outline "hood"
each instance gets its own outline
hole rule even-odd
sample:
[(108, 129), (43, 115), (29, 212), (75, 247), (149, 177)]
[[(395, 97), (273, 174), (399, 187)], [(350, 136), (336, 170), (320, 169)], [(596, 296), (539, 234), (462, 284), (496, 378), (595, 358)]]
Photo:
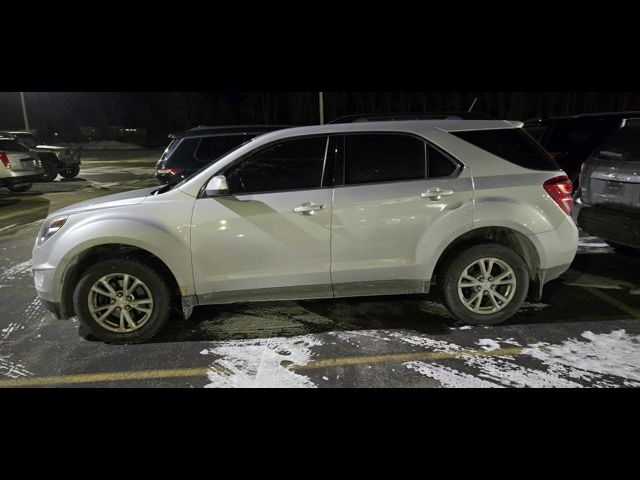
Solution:
[(155, 186), (147, 188), (99, 197), (89, 200), (71, 205), (55, 212), (51, 213), (48, 217), (74, 214), (103, 209), (132, 205), (140, 203), (154, 191), (161, 187)]

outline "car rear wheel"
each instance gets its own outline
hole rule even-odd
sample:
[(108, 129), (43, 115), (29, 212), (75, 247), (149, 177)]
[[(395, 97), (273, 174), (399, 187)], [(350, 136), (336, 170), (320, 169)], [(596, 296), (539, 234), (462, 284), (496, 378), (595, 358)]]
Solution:
[(48, 161), (42, 161), (42, 167), (44, 171), (43, 181), (48, 182), (52, 181), (56, 178), (58, 174), (58, 170), (56, 165), (52, 162), (47, 160)]
[(524, 260), (511, 248), (498, 244), (482, 244), (468, 248), (451, 261), (444, 274), (443, 293), (446, 306), (455, 317), (463, 322), (475, 325), (491, 325), (500, 323), (512, 317), (521, 306), (527, 296), (529, 285), (529, 275)]
[(86, 271), (80, 280), (74, 292), (73, 301), (75, 310), (82, 325), (93, 335), (104, 342), (122, 344), (143, 342), (158, 333), (168, 320), (171, 309), (170, 292), (162, 276), (152, 267), (137, 260), (129, 259), (113, 259), (99, 262)]
[(76, 177), (79, 173), (80, 169), (80, 165), (74, 165), (74, 166), (68, 169), (62, 170), (59, 172), (62, 177), (67, 178), (72, 178)]
[(11, 185), (7, 186), (8, 189), (13, 192), (20, 193), (25, 192), (31, 189), (32, 187), (32, 183), (27, 183), (25, 184), (19, 184)]

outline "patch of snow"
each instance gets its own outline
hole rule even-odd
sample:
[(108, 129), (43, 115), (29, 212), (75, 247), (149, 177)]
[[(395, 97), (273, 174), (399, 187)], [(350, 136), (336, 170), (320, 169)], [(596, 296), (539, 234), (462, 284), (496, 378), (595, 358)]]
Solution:
[(33, 374), (24, 366), (24, 365), (18, 362), (12, 361), (10, 355), (0, 355), (0, 375), (11, 378), (16, 378), (25, 377)]
[(208, 376), (211, 383), (205, 386), (211, 388), (225, 387), (262, 388), (285, 387), (290, 388), (317, 387), (310, 379), (287, 368), (288, 364), (305, 365), (311, 358), (311, 348), (324, 344), (317, 336), (311, 335), (286, 338), (275, 338), (221, 342), (209, 350), (208, 354), (220, 356), (209, 367)]
[[(546, 365), (562, 365), (572, 369), (619, 377), (640, 382), (640, 336), (627, 335), (626, 330), (622, 329), (606, 334), (596, 334), (587, 330), (580, 335), (589, 342), (579, 341), (575, 339), (565, 340), (561, 345), (553, 345), (541, 344), (531, 345), (522, 352), (542, 361)], [(639, 382), (635, 386), (640, 386)]]
[(490, 339), (480, 339), (474, 343), (478, 344), (483, 350), (488, 351), (492, 351), (497, 350), (501, 348), (500, 343), (494, 340)]
[(444, 387), (459, 388), (500, 388), (501, 386), (466, 373), (456, 370), (452, 368), (434, 363), (428, 363), (420, 361), (413, 361), (403, 364), (408, 368), (417, 372), (422, 375), (439, 381)]
[(7, 280), (13, 280), (17, 277), (22, 276), (26, 274), (31, 274), (31, 269), (32, 265), (31, 262), (31, 258), (29, 260), (2, 270), (0, 273), (0, 280), (6, 281)]

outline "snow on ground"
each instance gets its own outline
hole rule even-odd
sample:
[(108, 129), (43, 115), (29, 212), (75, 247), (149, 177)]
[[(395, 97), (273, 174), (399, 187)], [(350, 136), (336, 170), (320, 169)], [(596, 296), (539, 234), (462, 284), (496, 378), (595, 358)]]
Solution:
[(0, 282), (15, 280), (17, 276), (18, 277), (26, 276), (31, 274), (31, 259), (10, 267), (8, 268), (4, 268), (0, 273)]
[(24, 365), (18, 362), (13, 361), (10, 355), (4, 355), (0, 354), (0, 376), (3, 376), (11, 378), (16, 378), (25, 377), (33, 374), (24, 366)]
[(610, 375), (636, 381), (627, 383), (640, 386), (640, 373), (640, 335), (635, 336), (627, 334), (625, 330), (621, 329), (607, 334), (595, 334), (588, 330), (580, 335), (589, 342), (579, 341), (575, 339), (566, 340), (560, 345), (537, 344), (522, 352), (535, 358), (550, 366), (559, 365), (572, 369), (604, 375)]
[(597, 237), (591, 236), (580, 236), (578, 246), (578, 254), (594, 254), (613, 253), (614, 249), (606, 243)]
[(210, 365), (208, 376), (211, 383), (205, 386), (209, 388), (229, 387), (262, 388), (282, 387), (293, 388), (315, 387), (316, 385), (306, 376), (298, 374), (287, 368), (288, 364), (305, 365), (311, 358), (310, 348), (322, 345), (322, 341), (316, 335), (296, 336), (298, 337), (232, 341), (222, 342), (209, 350), (203, 350), (200, 354), (221, 356)]

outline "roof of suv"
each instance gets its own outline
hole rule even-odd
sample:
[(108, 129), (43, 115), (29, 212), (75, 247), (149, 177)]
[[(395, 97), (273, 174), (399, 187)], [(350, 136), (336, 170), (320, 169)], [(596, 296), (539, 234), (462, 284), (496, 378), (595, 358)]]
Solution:
[(290, 125), (233, 125), (229, 126), (198, 126), (188, 130), (170, 134), (169, 137), (172, 138), (197, 137), (214, 135), (229, 134), (256, 133), (264, 133), (276, 130), (293, 127)]

